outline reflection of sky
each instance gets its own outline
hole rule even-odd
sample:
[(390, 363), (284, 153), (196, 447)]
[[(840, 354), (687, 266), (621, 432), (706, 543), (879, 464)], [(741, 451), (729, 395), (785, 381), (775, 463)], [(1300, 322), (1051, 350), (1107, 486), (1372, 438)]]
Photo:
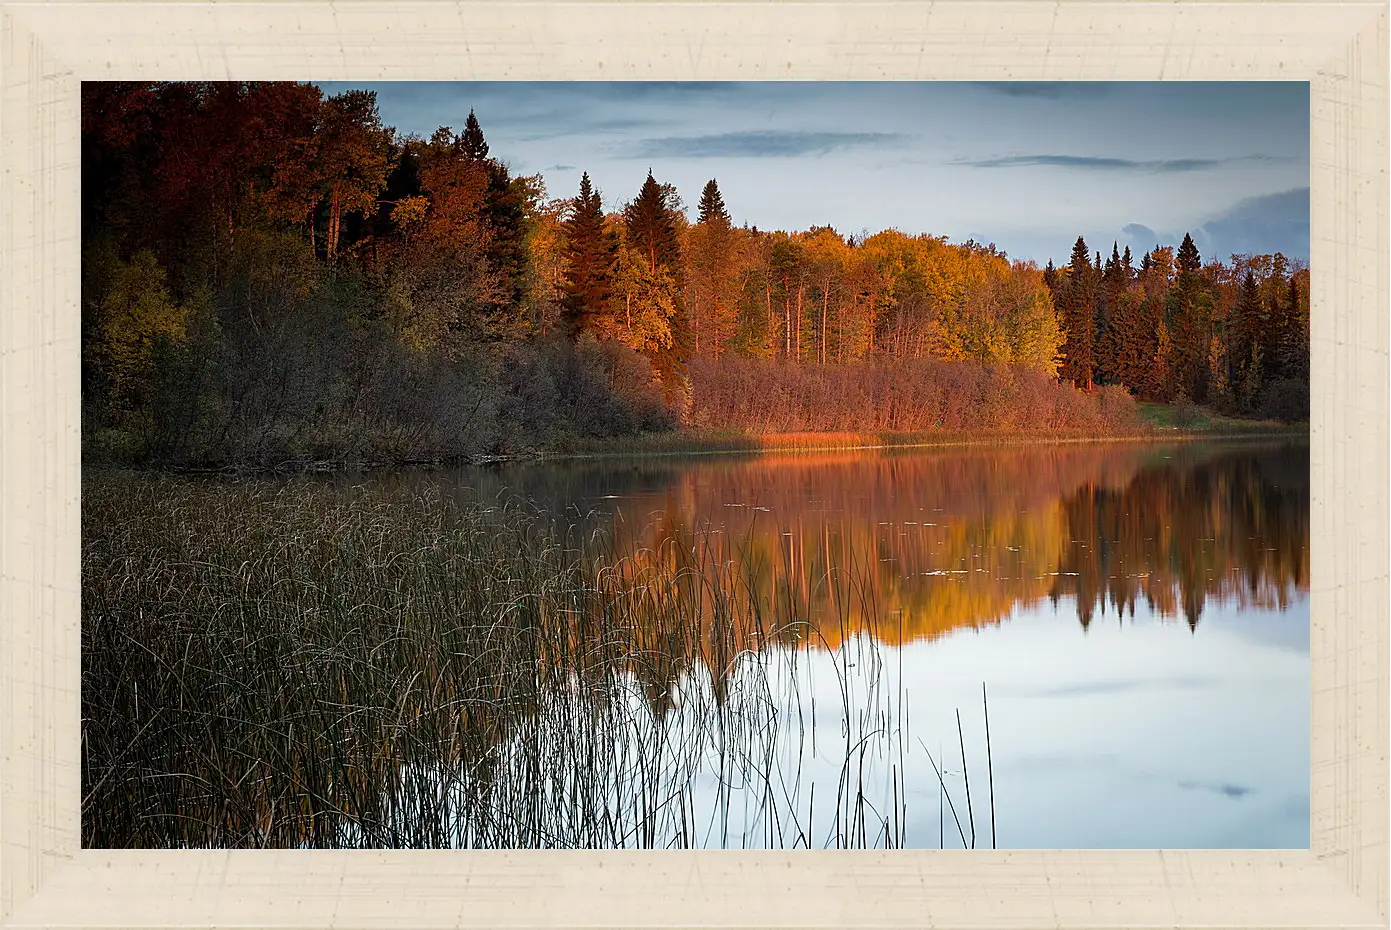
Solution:
[[(934, 642), (913, 644), (903, 649), (903, 678), (919, 711), (912, 728), (945, 742), (950, 760), (956, 732), (953, 709), (962, 711), (979, 830), (985, 781), (980, 682), (987, 681), (1000, 846), (1012, 848), (1303, 848), (1308, 846), (1309, 711), (1308, 600), (1303, 598), (1284, 612), (1240, 611), (1211, 603), (1196, 634), (1181, 623), (1156, 621), (1141, 604), (1134, 622), (1099, 617), (1085, 634), (1077, 625), (1071, 604), (1018, 614), (1002, 626), (957, 632)], [(936, 790), (920, 789), (916, 806), (936, 832)]]
[[(581, 732), (596, 744), (603, 776), (637, 777), (653, 798), (664, 799), (654, 826), (656, 846), (694, 844), (713, 848), (827, 847), (851, 831), (863, 797), (868, 845), (881, 847), (884, 818), (897, 830), (896, 799), (901, 799), (906, 847), (959, 849), (974, 820), (977, 849), (991, 846), (991, 775), (999, 848), (1307, 848), (1309, 832), (1308, 598), (1285, 611), (1212, 609), (1195, 635), (1184, 623), (1156, 621), (1144, 608), (1122, 624), (1098, 621), (1085, 633), (1072, 619), (1070, 605), (1019, 612), (1004, 624), (895, 649), (855, 636), (836, 651), (771, 649), (734, 660), (727, 727), (714, 727), (709, 676), (698, 668), (682, 679), (664, 724), (658, 728), (635, 681), (618, 694), (627, 710), (608, 718), (621, 724)], [(543, 796), (565, 797), (584, 751), (568, 751), (540, 776)], [(538, 745), (575, 747), (568, 711), (525, 736)], [(987, 765), (981, 681), (989, 687), (990, 769)], [(935, 764), (942, 767), (953, 808), (940, 804)], [(964, 742), (971, 789), (968, 809), (958, 740)], [(621, 823), (633, 816), (627, 800), (609, 808)]]

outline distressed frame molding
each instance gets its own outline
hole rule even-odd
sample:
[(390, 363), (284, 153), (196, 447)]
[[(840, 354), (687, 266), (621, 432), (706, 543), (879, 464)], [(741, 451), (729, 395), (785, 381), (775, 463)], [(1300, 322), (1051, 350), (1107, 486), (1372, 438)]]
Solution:
[[(0, 766), (0, 927), (83, 927), (828, 926), (1154, 926), (1373, 927), (1388, 923), (1388, 7), (1372, 0), (1285, 2), (805, 2), (403, 2), (60, 2), (0, 2)], [(1312, 328), (1311, 850), (1303, 851), (629, 853), (615, 852), (82, 851), (79, 847), (79, 114), (80, 80), (153, 79), (876, 79), (1307, 80), (1311, 82)]]

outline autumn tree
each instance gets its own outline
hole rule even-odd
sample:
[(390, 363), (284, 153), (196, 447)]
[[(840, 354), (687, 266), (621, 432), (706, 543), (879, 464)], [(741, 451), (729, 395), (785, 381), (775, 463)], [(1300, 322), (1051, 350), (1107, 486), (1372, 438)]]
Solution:
[(686, 261), (684, 293), (693, 354), (707, 353), (718, 357), (734, 334), (737, 324), (741, 269), (737, 249), (738, 239), (715, 179), (711, 179), (704, 187), (698, 207), (698, 222), (687, 231), (687, 245), (683, 252)]
[(500, 280), (489, 264), (490, 228), (486, 217), (487, 167), (465, 156), (459, 138), (447, 127), (440, 127), (427, 142), (412, 142), (404, 147), (402, 156), (416, 182), (392, 181), (407, 190), (418, 185), (419, 195), (396, 196), (389, 216), (397, 241), (386, 246), (386, 260), (379, 259), (378, 272), (387, 283), (385, 315), (402, 339), (417, 348), (432, 349), (451, 342), (494, 339), (507, 323), (495, 312)]
[(674, 335), (673, 321), (676, 314), (678, 297), (674, 281), (664, 267), (651, 265), (643, 251), (626, 242), (619, 249), (613, 276), (613, 300), (611, 312), (604, 316), (598, 329), (599, 336), (621, 342), (653, 359), (658, 358), (672, 346)]
[(390, 167), (390, 146), (392, 131), (382, 126), (374, 92), (350, 90), (324, 100), (315, 169), (327, 202), (326, 254), (330, 262), (337, 261), (344, 216), (347, 212), (376, 213), (378, 194), (383, 190)]
[(89, 267), (89, 274), (99, 279), (90, 290), (88, 314), (94, 321), (94, 333), (86, 348), (109, 379), (107, 386), (112, 412), (127, 415), (140, 411), (146, 404), (156, 376), (156, 355), (161, 345), (181, 343), (185, 337), (187, 312), (173, 302), (166, 285), (165, 274), (153, 253), (147, 250), (136, 253), (128, 262), (109, 252), (102, 254), (88, 253), (89, 261), (98, 267)]
[(682, 306), (679, 277), (681, 273), (680, 224), (677, 218), (678, 201), (670, 187), (658, 184), (650, 170), (636, 198), (628, 204), (623, 213), (625, 246), (635, 251), (647, 264), (651, 279), (671, 289), (673, 311), (670, 319), (671, 337), (668, 342), (655, 348), (649, 357), (672, 402), (676, 404), (683, 380), (682, 365), (689, 352), (689, 332)]
[(540, 199), (530, 212), (527, 244), (529, 265), (532, 270), (531, 288), (528, 299), (532, 328), (544, 337), (561, 325), (564, 311), (567, 243), (566, 216), (570, 209), (570, 202), (563, 199), (551, 200)]
[[(813, 298), (816, 304), (813, 338), (819, 363), (825, 364), (829, 358), (834, 360), (834, 348), (829, 349), (832, 339), (839, 339), (841, 308), (846, 295), (845, 278), (846, 270), (851, 260), (851, 249), (843, 238), (833, 229), (826, 227), (811, 231), (804, 241), (804, 246)], [(834, 317), (837, 322), (834, 329), (830, 323)]]

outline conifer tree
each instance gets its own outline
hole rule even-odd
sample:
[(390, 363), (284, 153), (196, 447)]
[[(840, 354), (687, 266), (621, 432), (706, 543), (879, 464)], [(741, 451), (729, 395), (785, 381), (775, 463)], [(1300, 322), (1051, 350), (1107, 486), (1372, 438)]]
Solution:
[(703, 224), (714, 223), (722, 224), (726, 226), (730, 225), (730, 218), (726, 208), (716, 180), (711, 178), (703, 188), (698, 210), (698, 222)]
[(473, 109), (470, 109), (464, 131), (459, 139), (460, 150), (468, 158), (475, 160), (482, 160), (487, 158), (489, 153), (489, 146), (485, 140), (478, 120)]
[(1177, 254), (1179, 275), (1177, 286), (1170, 292), (1168, 314), (1172, 344), (1170, 372), (1174, 389), (1193, 400), (1202, 401), (1206, 396), (1208, 366), (1207, 361), (1211, 332), (1211, 295), (1206, 292), (1201, 273), (1201, 257), (1190, 235), (1186, 234)]
[(1201, 259), (1197, 248), (1192, 239), (1190, 234), (1186, 233), (1178, 252), (1177, 259), (1180, 275), (1195, 275), (1201, 268)]
[[(1283, 344), (1290, 329), (1291, 308), (1288, 299), (1288, 286), (1282, 278), (1273, 282), (1268, 300), (1264, 330), (1262, 334), (1262, 368), (1265, 382), (1269, 382), (1287, 377), (1284, 362)], [(1297, 301), (1293, 311), (1297, 312)]]
[(698, 223), (688, 231), (684, 254), (687, 270), (684, 294), (692, 353), (719, 355), (736, 331), (739, 300), (735, 248), (736, 237), (716, 180), (711, 178), (704, 187), (698, 208)]
[(1061, 373), (1063, 378), (1072, 380), (1079, 389), (1090, 390), (1094, 377), (1095, 312), (1093, 270), (1084, 238), (1079, 236), (1072, 251), (1067, 278), (1062, 287), (1063, 322), (1067, 332), (1064, 352), (1066, 360)]
[(1310, 342), (1308, 304), (1303, 298), (1298, 274), (1290, 276), (1280, 343), (1280, 360), (1284, 377), (1308, 382), (1310, 359)]
[(1111, 331), (1114, 324), (1115, 308), (1126, 283), (1122, 270), (1118, 244), (1114, 241), (1112, 255), (1106, 261), (1096, 296), (1095, 359), (1095, 378), (1106, 383), (1115, 383), (1119, 380), (1117, 373), (1117, 353), (1120, 347), (1116, 337)]
[[(678, 291), (681, 259), (678, 224), (672, 202), (674, 190), (656, 182), (650, 169), (637, 197), (624, 210), (624, 225), (626, 246), (636, 251), (654, 272), (664, 272), (672, 288)], [(650, 356), (669, 403), (679, 407), (683, 364), (690, 351), (689, 340), (690, 335), (682, 299), (678, 293), (671, 302), (677, 308), (671, 319), (671, 339)]]
[(565, 223), (566, 239), (566, 269), (562, 290), (562, 307), (571, 338), (597, 330), (600, 319), (607, 311), (611, 293), (613, 271), (617, 256), (617, 244), (606, 229), (600, 194), (592, 186), (586, 171), (582, 176), (578, 195), (573, 201)]
[(637, 197), (624, 210), (625, 228), (629, 245), (644, 255), (653, 268), (675, 269), (679, 261), (679, 246), (677, 224), (668, 203), (668, 196), (649, 171)]
[(1254, 361), (1259, 364), (1266, 321), (1257, 281), (1254, 273), (1248, 270), (1239, 290), (1236, 304), (1232, 343), (1230, 351), (1235, 369), (1232, 374), (1232, 383), (1245, 386), (1247, 382), (1247, 373)]

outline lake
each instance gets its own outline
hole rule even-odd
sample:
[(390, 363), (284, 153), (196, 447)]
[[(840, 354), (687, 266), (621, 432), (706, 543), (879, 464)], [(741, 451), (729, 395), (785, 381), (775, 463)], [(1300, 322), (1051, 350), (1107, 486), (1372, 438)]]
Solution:
[[(1014, 848), (1307, 847), (1309, 824), (1309, 469), (1307, 444), (1133, 446), (1084, 444), (924, 451), (858, 451), (686, 459), (598, 460), (458, 471), (441, 480), (484, 498), (518, 495), (563, 518), (606, 526), (630, 557), (678, 559), (696, 537), (714, 538), (717, 558), (751, 564), (759, 596), (810, 620), (801, 687), (787, 690), (810, 704), (817, 688), (836, 690), (849, 678), (853, 720), (900, 712), (881, 727), (820, 720), (817, 751), (810, 734), (788, 732), (783, 750), (799, 763), (802, 798), (819, 778), (833, 796), (848, 741), (880, 728), (864, 779), (883, 789), (888, 762), (901, 760), (908, 846), (963, 845), (929, 754), (945, 769), (944, 784), (966, 826), (962, 739), (979, 846), (990, 845), (984, 710), (988, 707), (998, 846)], [(856, 693), (857, 657), (875, 651), (878, 679), (869, 693)], [(848, 593), (826, 579), (853, 574), (859, 585)], [(798, 708), (785, 705), (778, 724), (791, 728)]]
[[(386, 793), (372, 831), (347, 802), (330, 804), (339, 825), (305, 845), (447, 845), (1006, 848), (1307, 847), (1309, 836), (1309, 448), (1307, 442), (1098, 443), (575, 460), (451, 471), (381, 472), (277, 485), (275, 501), (311, 492), (326, 502), (361, 494), (502, 514), (493, 542), (532, 520), (572, 547), (605, 553), (579, 573), (604, 607), (542, 581), (485, 576), (460, 588), (454, 570), (415, 575), (411, 554), (435, 550), (433, 529), (380, 563), (398, 591), (371, 634), (346, 587), (368, 547), (346, 548), (353, 531), (282, 530), (253, 545), (277, 548), (274, 609), (243, 579), (214, 612), (245, 628), (279, 609), (277, 651), (325, 656), (325, 629), (365, 637), (361, 648), (334, 631), (340, 655), (444, 622), (491, 622), (485, 643), (419, 663), (422, 675), (396, 673), (356, 698), (337, 658), (307, 658), (278, 677), (305, 676), (307, 693), (342, 679), (341, 707), (452, 708), (429, 739), (459, 742), (451, 754), (389, 752), (392, 788), (365, 777), (360, 789)], [(221, 533), (190, 504), (222, 494), (216, 481), (181, 489), (152, 574), (174, 580), (140, 595), (142, 615), (188, 616), (176, 594), (209, 564), (247, 562), (244, 549), (219, 554)], [(174, 657), (207, 651), (198, 668), (230, 661), (174, 619), (157, 638)], [(214, 770), (188, 758), (188, 735), (148, 766), (168, 772)], [(496, 671), (486, 697), (439, 697), (486, 665)], [(519, 577), (542, 557), (505, 561), (523, 542), (506, 541), (488, 559)], [(311, 808), (339, 790), (356, 763), (329, 766)], [(239, 845), (256, 833), (189, 834), (193, 844)], [(356, 737), (336, 737), (293, 765), (297, 773)], [(84, 538), (101, 537), (108, 518), (84, 518)], [(256, 818), (273, 822), (278, 801), (258, 800)], [(181, 533), (198, 556), (165, 552)], [(399, 721), (360, 743), (391, 743)], [(250, 756), (272, 752), (240, 730)], [(528, 632), (559, 621), (566, 632), (549, 637)], [(481, 726), (489, 735), (472, 743), (455, 733)], [(113, 827), (97, 845), (124, 845)], [(267, 763), (266, 784), (287, 776)], [(277, 695), (278, 714), (299, 713)]]

